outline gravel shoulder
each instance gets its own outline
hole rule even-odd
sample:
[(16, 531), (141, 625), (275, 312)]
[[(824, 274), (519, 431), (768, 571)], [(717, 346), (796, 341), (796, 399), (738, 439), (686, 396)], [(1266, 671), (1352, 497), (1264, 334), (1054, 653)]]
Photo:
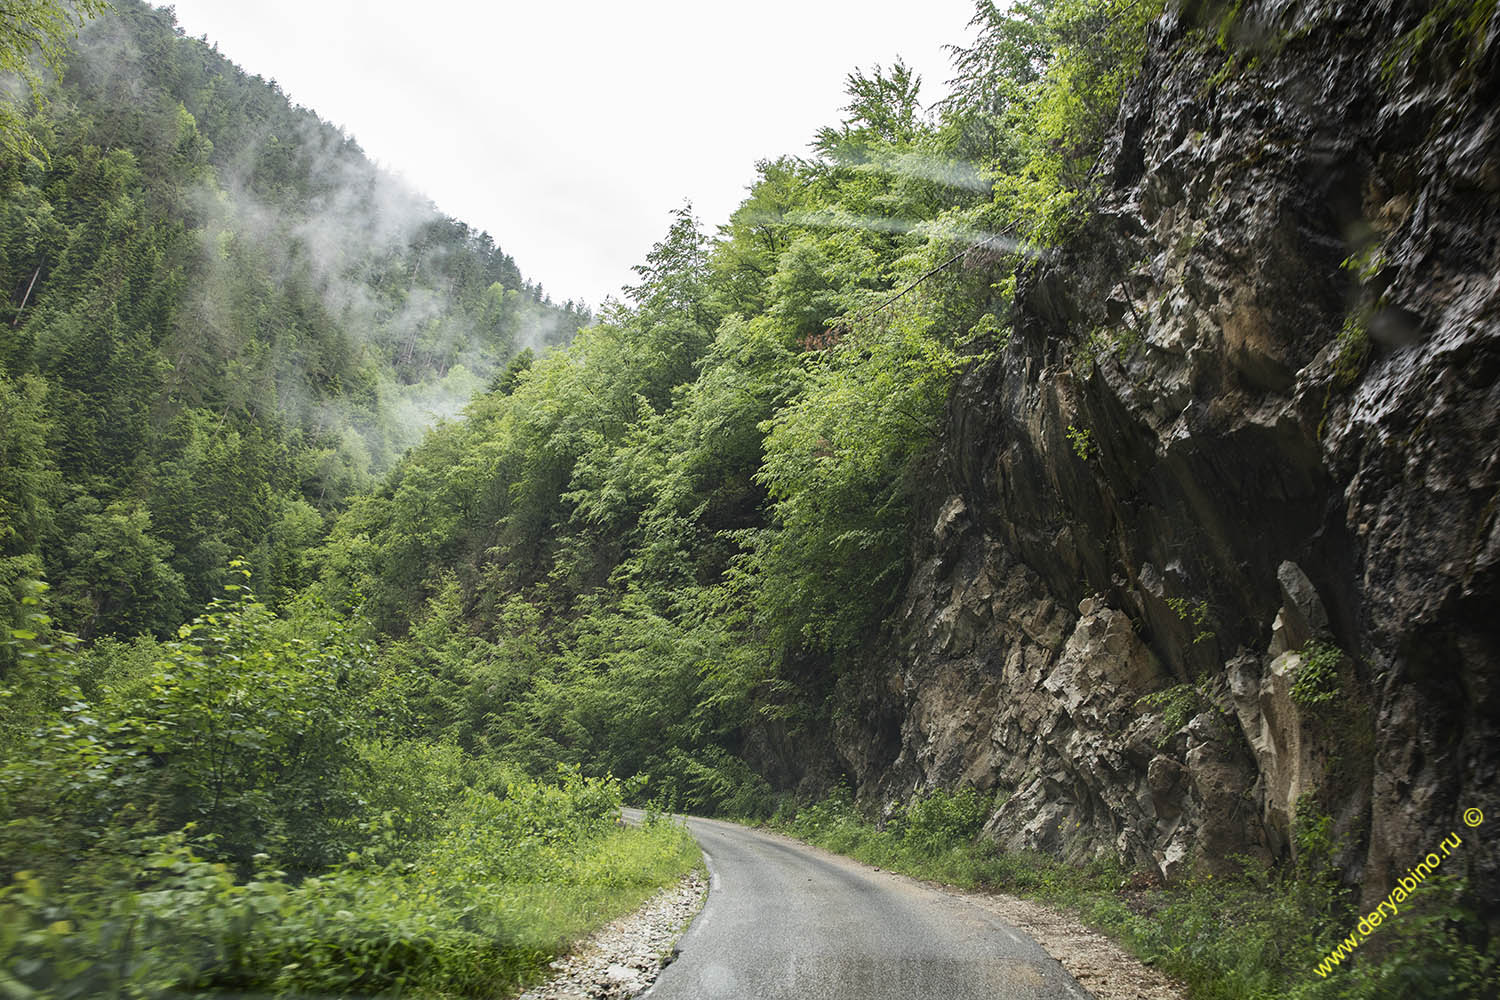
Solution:
[(1006, 895), (975, 892), (940, 886), (999, 916), (1029, 934), (1098, 1000), (1187, 1000), (1187, 993), (1163, 974), (1144, 965), (1103, 934), (1088, 927), (1070, 914), (1036, 902)]
[(585, 939), (570, 953), (550, 963), (555, 974), (545, 983), (526, 990), (516, 1000), (618, 1000), (637, 996), (652, 985), (663, 967), (675, 957), (675, 944), (705, 902), (709, 883), (701, 867), (685, 875), (677, 884), (661, 890), (634, 912), (611, 923)]

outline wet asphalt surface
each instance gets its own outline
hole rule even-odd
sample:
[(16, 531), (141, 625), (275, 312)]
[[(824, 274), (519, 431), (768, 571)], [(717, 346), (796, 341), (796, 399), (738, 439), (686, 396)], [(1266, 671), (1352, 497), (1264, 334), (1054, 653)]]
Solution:
[[(645, 995), (653, 1000), (908, 1000), (1087, 1000), (1091, 996), (1027, 935), (962, 898), (778, 836), (722, 821), (689, 818), (688, 825), (704, 851), (710, 874), (709, 900), (678, 944), (680, 954)], [(627, 819), (639, 819), (639, 812), (627, 809)]]

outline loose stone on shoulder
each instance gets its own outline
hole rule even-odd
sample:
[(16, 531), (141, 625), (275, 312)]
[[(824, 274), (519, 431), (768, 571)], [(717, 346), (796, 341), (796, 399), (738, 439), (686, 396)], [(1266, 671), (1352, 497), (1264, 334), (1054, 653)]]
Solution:
[(575, 951), (550, 963), (556, 974), (547, 982), (525, 991), (516, 1000), (622, 1000), (638, 996), (653, 984), (660, 971), (675, 955), (674, 945), (705, 900), (709, 884), (701, 871), (693, 870), (676, 885), (657, 893), (636, 911), (608, 925), (580, 943)]

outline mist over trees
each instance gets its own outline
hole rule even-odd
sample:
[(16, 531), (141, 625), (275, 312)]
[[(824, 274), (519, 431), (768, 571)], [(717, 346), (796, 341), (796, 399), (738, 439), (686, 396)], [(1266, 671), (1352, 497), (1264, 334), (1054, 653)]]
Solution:
[(0, 169), (0, 269), (3, 385), (7, 522), (1, 575), (12, 611), (20, 581), (46, 575), (57, 621), (85, 637), (167, 632), (218, 592), (230, 557), (247, 556), (264, 595), (280, 599), (309, 581), (304, 554), (348, 497), (367, 488), (437, 420), (452, 418), (521, 350), (544, 351), (567, 341), (588, 316), (580, 306), (550, 304), (488, 235), (438, 213), (426, 200), (371, 164), (348, 136), (305, 109), (291, 107), (274, 83), (248, 76), (201, 41), (183, 37), (168, 11), (122, 0), (111, 14), (86, 23), (66, 58), (55, 57), (62, 79), (31, 71), (36, 99)]

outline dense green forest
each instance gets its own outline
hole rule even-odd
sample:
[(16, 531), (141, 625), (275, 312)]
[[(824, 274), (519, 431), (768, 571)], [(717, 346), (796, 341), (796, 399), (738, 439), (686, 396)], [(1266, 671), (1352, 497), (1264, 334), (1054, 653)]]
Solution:
[[(7, 110), (0, 178), (0, 610), (12, 625), (0, 657), (0, 869), (0, 991), (14, 996), (165, 996), (207, 991), (504, 996), (581, 931), (627, 909), (696, 862), (691, 841), (668, 823), (621, 831), (611, 821), (621, 800), (753, 818), (777, 808), (761, 741), (837, 725), (828, 697), (880, 631), (910, 573), (910, 548), (956, 374), (1007, 346), (1016, 272), (1073, 234), (1086, 211), (1100, 148), (1162, 2), (980, 0), (945, 99), (924, 104), (920, 80), (901, 62), (850, 72), (843, 118), (812, 135), (807, 153), (768, 160), (728, 224), (708, 232), (688, 205), (673, 214), (624, 299), (598, 314), (549, 300), (486, 235), (446, 217), (366, 161), (351, 138), (176, 29), (170, 11), (119, 0), (70, 38), (58, 29), (60, 78), (34, 65), (35, 99)], [(943, 834), (968, 840), (976, 825), (961, 816)]]

